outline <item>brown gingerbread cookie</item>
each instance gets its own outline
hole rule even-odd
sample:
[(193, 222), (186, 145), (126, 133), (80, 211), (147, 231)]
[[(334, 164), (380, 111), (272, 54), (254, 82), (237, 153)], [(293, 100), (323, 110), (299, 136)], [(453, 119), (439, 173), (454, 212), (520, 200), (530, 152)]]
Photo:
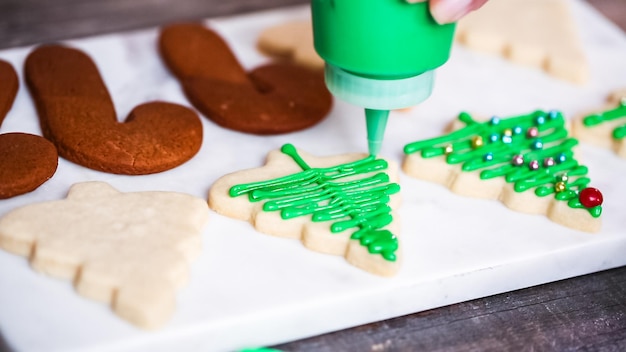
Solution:
[(25, 64), (25, 78), (37, 107), (44, 136), (56, 145), (61, 156), (71, 161), (89, 168), (110, 173), (135, 175), (156, 173), (174, 168), (192, 158), (200, 148), (202, 140), (202, 126), (198, 116), (193, 110), (180, 105), (162, 102), (150, 102), (135, 107), (123, 123), (118, 122), (112, 100), (95, 64), (88, 55), (78, 50), (58, 45), (49, 45), (37, 48), (29, 54)]
[(289, 63), (273, 63), (259, 67), (247, 73), (238, 61), (224, 40), (215, 32), (198, 24), (177, 24), (164, 28), (161, 33), (159, 42), (161, 55), (165, 63), (181, 83), (187, 97), (196, 108), (210, 119), (223, 127), (243, 132), (262, 135), (286, 133), (300, 130), (313, 126), (324, 118), (329, 112), (332, 105), (332, 98), (325, 85), (322, 72), (315, 72)]
[[(57, 150), (51, 142), (39, 136), (23, 133), (0, 134), (0, 200), (23, 194), (34, 190), (53, 176), (56, 170), (58, 162)], [(17, 74), (11, 65), (7, 62), (0, 60), (0, 126), (13, 103), (19, 86)]]
[(13, 67), (7, 61), (0, 60), (0, 125), (1, 125), (12, 105), (18, 91), (19, 81), (16, 73)]
[(44, 138), (35, 135), (23, 133), (6, 133), (0, 135), (0, 199), (4, 199), (23, 194), (34, 190), (53, 176), (56, 171), (58, 163), (58, 158), (57, 151), (53, 144)]

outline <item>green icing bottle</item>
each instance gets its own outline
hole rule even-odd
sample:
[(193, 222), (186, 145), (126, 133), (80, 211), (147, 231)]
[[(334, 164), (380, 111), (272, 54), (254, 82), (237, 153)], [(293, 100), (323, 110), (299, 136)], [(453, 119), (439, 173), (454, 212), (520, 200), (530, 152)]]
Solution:
[(438, 25), (430, 14), (427, 2), (410, 4), (403, 0), (312, 0), (311, 4), (315, 50), (326, 62), (325, 77), (327, 86), (333, 95), (347, 102), (365, 108), (369, 153), (377, 155), (381, 146), (389, 110), (403, 108), (419, 104), (430, 96), (433, 85), (433, 70), (442, 65), (448, 60), (454, 34), (455, 24)]

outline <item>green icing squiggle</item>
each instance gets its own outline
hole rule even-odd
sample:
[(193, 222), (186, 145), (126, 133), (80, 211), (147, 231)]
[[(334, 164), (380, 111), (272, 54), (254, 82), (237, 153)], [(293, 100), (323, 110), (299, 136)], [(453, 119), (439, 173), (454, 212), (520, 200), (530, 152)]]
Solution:
[(507, 183), (512, 183), (515, 192), (522, 192), (533, 189), (536, 195), (541, 197), (553, 194), (557, 200), (567, 201), (571, 208), (585, 208), (594, 217), (600, 216), (602, 209), (600, 205), (589, 208), (583, 207), (578, 198), (578, 193), (589, 185), (590, 179), (586, 177), (588, 170), (586, 166), (580, 165), (573, 155), (572, 149), (578, 144), (577, 140), (568, 136), (563, 115), (557, 111), (546, 112), (539, 110), (532, 113), (502, 119), (495, 117), (486, 122), (477, 122), (467, 113), (461, 113), (457, 119), (466, 126), (443, 136), (407, 144), (404, 149), (405, 154), (421, 153), (422, 158), (445, 157), (448, 164), (460, 164), (463, 172), (480, 171), (479, 177), (484, 180), (500, 177), (504, 177)]
[[(583, 118), (583, 125), (587, 127), (591, 127), (599, 125), (606, 122), (621, 119), (626, 119), (626, 98), (622, 98), (620, 102), (616, 108), (608, 110), (602, 112), (589, 115)], [(626, 124), (614, 128), (612, 135), (614, 139), (621, 139), (626, 137)]]
[[(235, 197), (247, 194), (250, 202), (266, 201), (263, 205), (263, 211), (279, 211), (283, 220), (310, 215), (313, 222), (332, 221), (331, 232), (336, 233), (357, 227), (351, 238), (357, 240), (373, 254), (379, 254), (388, 261), (395, 261), (398, 244), (397, 237), (383, 228), (392, 222), (391, 209), (388, 205), (391, 194), (399, 192), (400, 188), (398, 184), (389, 182), (389, 176), (382, 171), (388, 168), (387, 161), (370, 156), (353, 162), (326, 168), (311, 168), (301, 157), (293, 145), (287, 143), (280, 149), (283, 153), (290, 156), (303, 171), (271, 180), (242, 184), (231, 187), (228, 195)], [(374, 175), (358, 178), (350, 177), (374, 172)]]

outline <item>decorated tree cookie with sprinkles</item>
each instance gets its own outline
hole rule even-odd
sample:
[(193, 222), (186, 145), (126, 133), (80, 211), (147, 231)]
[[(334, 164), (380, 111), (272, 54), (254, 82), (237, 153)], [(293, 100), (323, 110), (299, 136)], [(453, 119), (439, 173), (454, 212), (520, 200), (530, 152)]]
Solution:
[(588, 232), (600, 231), (603, 196), (599, 190), (589, 186), (588, 168), (577, 161), (573, 149), (579, 142), (569, 136), (562, 113), (558, 111), (536, 111), (528, 114), (504, 118), (495, 116), (484, 122), (476, 121), (469, 113), (461, 113), (456, 121), (461, 127), (445, 135), (408, 144), (403, 148), (406, 155), (403, 168), (406, 173), (413, 177), (443, 184), (454, 192), (462, 195), (499, 200), (513, 210), (533, 214), (545, 214), (554, 222), (576, 229)]
[(621, 157), (626, 158), (626, 88), (614, 92), (610, 95), (605, 105), (593, 111), (582, 114), (574, 120), (573, 127), (574, 135), (582, 141), (588, 143), (602, 147), (612, 149)]
[(270, 152), (264, 167), (235, 172), (224, 176), (214, 183), (209, 193), (209, 206), (218, 213), (234, 218), (251, 222), (259, 232), (281, 237), (298, 239), (309, 249), (324, 253), (344, 256), (349, 263), (359, 268), (380, 276), (393, 276), (398, 270), (401, 262), (399, 241), (397, 235), (399, 231), (396, 210), (400, 202), (396, 166), (384, 160), (361, 154), (347, 154), (324, 157), (318, 157), (296, 149), (292, 144), (286, 144), (281, 149)]

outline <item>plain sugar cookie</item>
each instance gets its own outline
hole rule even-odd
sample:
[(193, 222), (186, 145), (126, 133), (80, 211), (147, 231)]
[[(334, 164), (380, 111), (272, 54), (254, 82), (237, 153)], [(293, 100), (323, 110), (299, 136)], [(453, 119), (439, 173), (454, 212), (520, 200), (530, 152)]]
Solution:
[(614, 150), (620, 157), (626, 158), (626, 88), (617, 90), (610, 94), (605, 105), (593, 111), (581, 115), (573, 121), (573, 131), (576, 137), (585, 142), (598, 146)]
[(406, 145), (404, 149), (406, 156), (402, 168), (409, 176), (444, 185), (454, 192), (466, 196), (499, 200), (511, 209), (524, 213), (545, 215), (554, 222), (575, 229), (588, 232), (600, 231), (603, 196), (600, 191), (590, 186), (587, 167), (578, 163), (572, 150), (579, 142), (569, 136), (563, 115), (557, 111), (536, 111), (531, 113), (505, 118), (495, 116), (485, 122), (476, 121), (468, 113), (461, 113), (458, 118), (459, 129), (435, 138), (417, 141)]
[(301, 20), (283, 23), (270, 27), (262, 31), (257, 40), (257, 45), (260, 51), (272, 57), (286, 60), (305, 67), (317, 70), (324, 70), (325, 61), (318, 55), (314, 48), (312, 24), (310, 20)]
[(343, 256), (354, 266), (375, 274), (385, 276), (394, 275), (400, 267), (401, 255), (398, 238), (399, 228), (397, 209), (400, 203), (396, 168), (384, 160), (359, 154), (348, 154), (325, 157), (317, 157), (295, 148), (290, 144), (285, 144), (281, 149), (270, 152), (263, 167), (235, 172), (222, 177), (215, 182), (209, 193), (209, 206), (217, 212), (232, 218), (251, 222), (259, 232), (276, 236), (300, 240), (308, 249), (324, 253)]
[(208, 218), (208, 208), (205, 201), (185, 194), (169, 192), (143, 192), (123, 193), (102, 182), (86, 182), (73, 185), (66, 199), (29, 205), (13, 210), (0, 219), (0, 247), (10, 252), (30, 258), (31, 265), (36, 271), (72, 281), (80, 295), (109, 304), (118, 315), (141, 328), (155, 328), (164, 324), (173, 313), (175, 306), (175, 291), (188, 281), (190, 262), (199, 254), (201, 246), (201, 232)]
[(581, 84), (588, 81), (589, 71), (587, 59), (577, 32), (576, 24), (573, 20), (567, 2), (562, 0), (494, 0), (486, 2), (484, 6), (460, 20), (457, 27), (457, 41), (471, 49), (488, 53), (499, 54), (516, 63), (541, 68), (554, 77)]

